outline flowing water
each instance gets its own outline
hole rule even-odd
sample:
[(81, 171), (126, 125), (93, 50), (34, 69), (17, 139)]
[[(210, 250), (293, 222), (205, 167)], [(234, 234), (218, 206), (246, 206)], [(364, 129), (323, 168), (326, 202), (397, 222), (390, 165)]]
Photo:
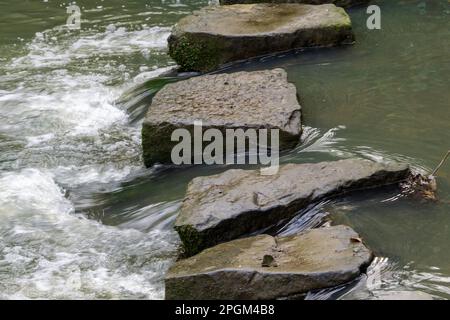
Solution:
[[(175, 63), (166, 54), (166, 42), (171, 27), (178, 19), (207, 4), (207, 0), (131, 0), (77, 1), (82, 13), (81, 30), (69, 30), (65, 27), (67, 2), (55, 0), (24, 1), (0, 0), (0, 299), (29, 298), (164, 298), (163, 275), (177, 255), (179, 240), (172, 226), (187, 184), (193, 177), (223, 171), (224, 167), (195, 167), (180, 169), (154, 168), (146, 169), (142, 166), (140, 136), (142, 116), (153, 94), (166, 83), (180, 78), (151, 79), (174, 68)], [(282, 162), (315, 162), (356, 156), (380, 161), (391, 159), (410, 162), (417, 170), (431, 170), (449, 148), (450, 3), (445, 0), (413, 1), (372, 1), (382, 8), (382, 30), (367, 30), (365, 7), (350, 10), (357, 39), (356, 45), (343, 48), (313, 50), (236, 65), (231, 71), (283, 67), (299, 91), (303, 108), (305, 131), (302, 144), (282, 156)], [(395, 197), (397, 190), (388, 189), (351, 195), (344, 199), (317, 204), (277, 230), (277, 234), (290, 234), (321, 224), (321, 219), (330, 215), (335, 223), (345, 223), (356, 229), (379, 257), (367, 276), (350, 285), (310, 294), (311, 299), (332, 298), (353, 299), (377, 297), (400, 290), (420, 290), (442, 298), (450, 298), (450, 168), (448, 164), (439, 171), (439, 202), (431, 203)]]

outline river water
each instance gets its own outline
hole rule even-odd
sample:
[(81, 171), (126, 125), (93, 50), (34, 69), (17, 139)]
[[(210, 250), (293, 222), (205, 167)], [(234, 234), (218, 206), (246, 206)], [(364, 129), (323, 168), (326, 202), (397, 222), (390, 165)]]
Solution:
[[(187, 184), (193, 177), (222, 171), (224, 167), (194, 167), (182, 169), (144, 168), (141, 160), (140, 133), (142, 117), (151, 95), (165, 83), (177, 79), (149, 80), (174, 67), (166, 52), (166, 42), (171, 26), (194, 9), (207, 5), (207, 0), (77, 1), (82, 13), (81, 30), (69, 30), (65, 27), (67, 2), (54, 0), (40, 1), (0, 1), (0, 299), (69, 298), (130, 298), (159, 299), (164, 297), (163, 274), (176, 258), (179, 240), (172, 226)], [(449, 148), (450, 5), (447, 0), (419, 1), (374, 1), (382, 9), (382, 30), (367, 30), (365, 7), (350, 10), (357, 39), (356, 45), (343, 48), (315, 50), (264, 59), (235, 66), (232, 71), (283, 67), (299, 91), (303, 108), (305, 131), (302, 145), (282, 156), (282, 162), (316, 162), (357, 156), (376, 160), (393, 159), (407, 161), (418, 170), (431, 170)], [(290, 234), (321, 223), (319, 218), (331, 216), (336, 223), (345, 223), (356, 229), (379, 257), (368, 278), (343, 287), (311, 294), (311, 299), (332, 298), (351, 299), (374, 298), (402, 290), (419, 290), (441, 298), (450, 298), (450, 168), (448, 164), (439, 171), (439, 202), (431, 203), (395, 197), (397, 190), (387, 189), (353, 195), (343, 199), (317, 204), (278, 230), (277, 234)]]

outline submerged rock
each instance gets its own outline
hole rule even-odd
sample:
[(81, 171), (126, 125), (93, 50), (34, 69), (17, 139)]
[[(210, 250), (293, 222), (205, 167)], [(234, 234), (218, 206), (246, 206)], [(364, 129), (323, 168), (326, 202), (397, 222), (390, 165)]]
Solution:
[[(169, 270), (165, 278), (166, 294), (166, 299), (271, 299), (295, 296), (312, 290), (335, 286), (349, 281), (357, 277), (370, 263), (372, 259), (372, 253), (360, 242), (350, 241), (358, 236), (352, 229), (346, 226), (337, 226), (333, 227), (309, 230), (294, 236), (276, 238), (268, 235), (262, 235), (227, 242), (208, 249), (193, 257), (176, 262)], [(271, 262), (264, 264), (268, 258)]]
[(317, 5), (322, 4), (333, 4), (337, 6), (344, 7), (349, 7), (367, 3), (371, 0), (219, 0), (220, 4), (223, 5), (244, 4), (261, 3), (261, 2), (268, 3), (297, 3)]
[(271, 226), (296, 215), (299, 210), (318, 200), (344, 192), (396, 183), (405, 180), (411, 173), (407, 165), (392, 163), (383, 164), (361, 159), (347, 159), (338, 161), (312, 164), (289, 164), (281, 166), (277, 174), (269, 176), (262, 176), (258, 170), (250, 170), (232, 169), (217, 175), (195, 178), (189, 183), (186, 195), (175, 223), (175, 227), (184, 245), (186, 255), (193, 255), (205, 248), (240, 237), (246, 234)]
[(272, 53), (281, 52), (298, 48), (307, 47), (333, 46), (354, 41), (350, 18), (344, 10), (332, 4), (317, 5), (287, 4), (241, 4), (226, 6), (211, 6), (203, 8), (180, 20), (173, 29), (172, 33), (168, 40), (170, 56), (180, 65), (183, 70), (191, 70), (204, 72), (213, 70), (226, 63)]
[(156, 163), (171, 163), (171, 152), (177, 141), (171, 142), (171, 136), (174, 130), (180, 128), (186, 129), (194, 135), (194, 121), (201, 120), (203, 129), (214, 128), (223, 132), (227, 129), (279, 129), (280, 149), (293, 147), (298, 143), (301, 132), (301, 108), (297, 100), (296, 86), (288, 82), (286, 72), (282, 69), (269, 70), (249, 72), (239, 72), (228, 74), (205, 75), (174, 83), (168, 84), (155, 95), (143, 123), (142, 135), (143, 155), (146, 166), (150, 166)]

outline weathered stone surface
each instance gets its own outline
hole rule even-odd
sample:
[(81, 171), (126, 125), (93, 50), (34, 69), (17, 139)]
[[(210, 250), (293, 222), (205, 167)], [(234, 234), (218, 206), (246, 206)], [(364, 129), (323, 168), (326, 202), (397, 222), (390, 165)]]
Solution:
[(404, 180), (410, 173), (408, 166), (394, 163), (383, 164), (361, 159), (347, 159), (338, 161), (313, 164), (289, 164), (281, 166), (277, 174), (270, 176), (262, 176), (258, 170), (248, 170), (232, 169), (220, 174), (206, 177), (198, 177), (192, 180), (188, 186), (186, 195), (175, 223), (175, 228), (178, 232), (183, 243), (187, 255), (191, 255), (218, 243), (231, 240), (252, 232), (271, 226), (285, 219), (293, 217), (299, 210), (311, 203), (324, 198), (350, 191), (395, 183)]
[[(165, 281), (166, 287), (166, 299), (270, 299), (287, 297), (304, 293), (310, 290), (335, 286), (349, 281), (357, 277), (372, 260), (372, 254), (361, 242), (353, 240), (359, 237), (352, 229), (346, 226), (337, 226), (327, 228), (313, 229), (294, 236), (275, 238), (268, 235), (262, 235), (227, 242), (208, 249), (193, 257), (176, 262), (167, 273)], [(273, 257), (274, 262), (269, 267), (262, 267), (265, 255)]]
[(331, 3), (341, 7), (349, 7), (367, 3), (371, 0), (220, 0), (220, 4), (223, 5), (244, 4), (261, 3), (297, 3), (317, 5), (323, 4), (327, 4)]
[(156, 94), (143, 123), (142, 135), (143, 153), (145, 163), (148, 167), (155, 163), (171, 163), (171, 150), (178, 142), (171, 142), (171, 133), (178, 128), (184, 128), (193, 133), (194, 127), (194, 121), (202, 120), (203, 129), (215, 128), (221, 130), (241, 128), (245, 130), (251, 128), (279, 129), (281, 149), (293, 147), (298, 143), (301, 132), (301, 108), (297, 100), (296, 87), (287, 81), (287, 73), (281, 69), (225, 74), (205, 75), (167, 85)]
[(318, 5), (290, 4), (267, 4), (241, 4), (226, 6), (211, 6), (203, 8), (189, 16), (182, 18), (173, 29), (172, 33), (168, 40), (169, 48), (169, 54), (180, 65), (183, 70), (210, 71), (226, 63), (272, 53), (280, 52), (303, 47), (310, 47), (333, 46), (354, 41), (350, 18), (344, 10), (331, 4)]

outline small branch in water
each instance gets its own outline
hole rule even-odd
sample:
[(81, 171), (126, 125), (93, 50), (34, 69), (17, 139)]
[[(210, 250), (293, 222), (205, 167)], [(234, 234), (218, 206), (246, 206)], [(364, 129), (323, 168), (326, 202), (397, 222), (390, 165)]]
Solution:
[(450, 150), (448, 150), (446, 154), (442, 159), (438, 165), (430, 175), (426, 176), (419, 173), (417, 174), (411, 174), (406, 181), (402, 182), (400, 186), (402, 190), (402, 194), (419, 198), (424, 200), (435, 201), (437, 200), (436, 192), (437, 190), (436, 177), (435, 177), (438, 171), (444, 164), (450, 155)]
[(450, 155), (450, 150), (448, 150), (446, 154), (438, 165), (434, 170), (431, 175), (431, 176), (435, 176), (440, 168), (441, 168), (446, 161)]

